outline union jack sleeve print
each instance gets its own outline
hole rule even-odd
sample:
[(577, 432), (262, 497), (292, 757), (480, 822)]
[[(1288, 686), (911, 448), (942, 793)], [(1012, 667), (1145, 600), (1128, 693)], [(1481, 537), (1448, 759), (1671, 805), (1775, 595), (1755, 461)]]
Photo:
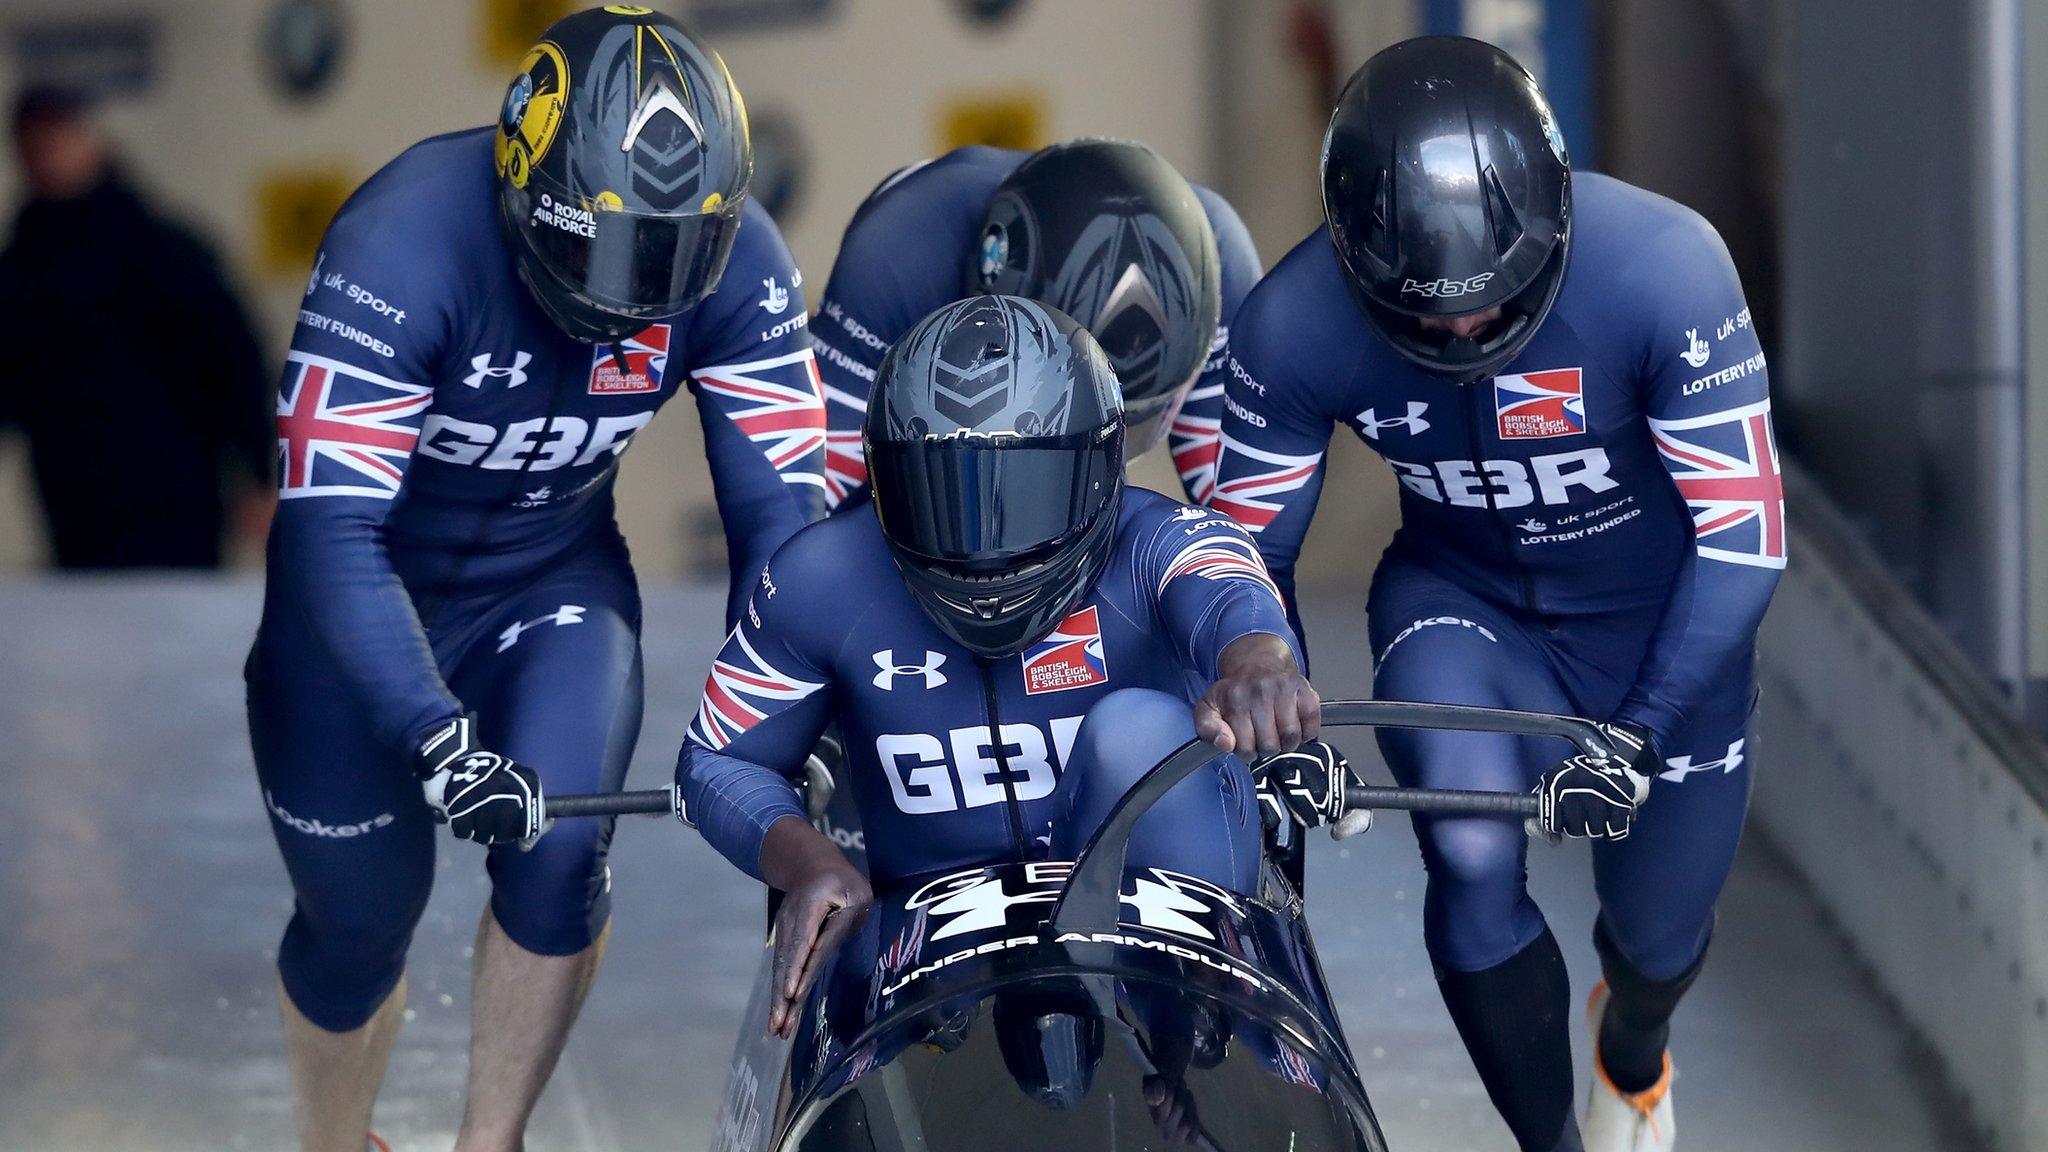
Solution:
[(793, 707), (824, 687), (824, 682), (806, 680), (783, 671), (763, 655), (755, 640), (749, 638), (750, 623), (744, 618), (732, 631), (716, 659), (706, 681), (697, 714), (689, 730), (689, 740), (713, 751), (721, 751), (766, 719)]
[(1207, 382), (1206, 376), (1188, 394), (1180, 409), (1175, 415), (1169, 429), (1169, 448), (1176, 471), (1190, 500), (1204, 504), (1211, 502), (1215, 490), (1218, 460), (1221, 450), (1221, 414), (1224, 386), (1221, 381)]
[(824, 465), (824, 478), (828, 507), (835, 508), (867, 481), (862, 430), (866, 409), (866, 398), (835, 387), (828, 383), (822, 386), (827, 408), (828, 429)]
[(1704, 559), (1771, 569), (1784, 569), (1787, 560), (1786, 525), (1782, 475), (1772, 427), (1769, 399), (1701, 416), (1648, 420), (1658, 452), (1693, 516), (1698, 555)]
[(1218, 514), (1190, 507), (1183, 512), (1184, 526), (1196, 534), (1180, 545), (1165, 564), (1157, 590), (1162, 595), (1177, 579), (1197, 578), (1215, 581), (1243, 580), (1253, 582), (1280, 601), (1281, 595), (1246, 530)]
[(692, 376), (701, 392), (760, 450), (785, 484), (828, 487), (824, 475), (824, 455), (828, 441), (823, 386), (812, 350), (806, 349), (764, 359), (713, 366), (694, 370)]
[(1788, 532), (1780, 456), (1775, 441), (1766, 361), (1732, 261), (1707, 222), (1688, 217), (1687, 226), (1667, 229), (1641, 263), (1644, 344), (1651, 369), (1644, 381), (1643, 405), (1654, 448), (1692, 524), (1695, 546), (1691, 564), (1679, 574), (1632, 687), (1613, 713), (1613, 721), (1639, 725), (1667, 744), (1690, 712), (1719, 689), (1753, 642), (1788, 556)]
[(1256, 448), (1224, 433), (1221, 439), (1218, 478), (1209, 505), (1228, 516), (1256, 535), (1272, 524), (1285, 509), (1286, 496), (1304, 488), (1318, 475), (1325, 452), (1295, 455)]
[(287, 369), (276, 407), (281, 500), (325, 496), (355, 496), (386, 500), (396, 497), (432, 396), (432, 389), (392, 379), (340, 361), (294, 350), (287, 355)]

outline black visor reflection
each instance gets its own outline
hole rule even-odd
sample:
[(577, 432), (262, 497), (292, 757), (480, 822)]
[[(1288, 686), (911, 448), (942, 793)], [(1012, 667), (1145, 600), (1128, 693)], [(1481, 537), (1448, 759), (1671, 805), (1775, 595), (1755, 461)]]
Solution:
[(1033, 440), (1031, 447), (994, 447), (986, 440), (955, 439), (873, 444), (870, 449), (870, 469), (878, 512), (888, 536), (901, 548), (938, 560), (961, 564), (1000, 562), (1027, 556), (1062, 541), (1089, 525), (1112, 493), (1121, 463), (1114, 436), (1097, 442), (1089, 434)]
[(537, 178), (527, 190), (520, 224), (535, 254), (566, 288), (593, 305), (610, 312), (653, 317), (672, 315), (697, 303), (715, 288), (727, 261), (739, 226), (740, 202), (733, 202), (707, 215), (655, 216), (588, 208), (579, 200), (542, 188)]

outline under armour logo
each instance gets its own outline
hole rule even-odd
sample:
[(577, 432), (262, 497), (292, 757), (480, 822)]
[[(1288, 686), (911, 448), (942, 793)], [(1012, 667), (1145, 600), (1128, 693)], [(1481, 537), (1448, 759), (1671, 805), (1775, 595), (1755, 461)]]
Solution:
[(583, 622), (586, 607), (564, 604), (554, 612), (529, 621), (513, 623), (500, 633), (497, 651), (501, 653), (514, 646), (525, 631), (550, 623), (559, 627)]
[(525, 351), (515, 351), (513, 363), (509, 366), (493, 366), (491, 355), (487, 353), (474, 356), (471, 361), (473, 371), (465, 377), (463, 382), (473, 388), (481, 388), (486, 379), (505, 379), (507, 388), (515, 388), (526, 382), (527, 376), (524, 370), (531, 360), (531, 354)]
[(924, 689), (929, 690), (945, 685), (949, 680), (940, 670), (946, 659), (946, 654), (927, 650), (924, 654), (924, 663), (916, 665), (899, 664), (893, 649), (885, 649), (871, 654), (879, 671), (873, 678), (873, 684), (880, 689), (893, 692), (895, 679), (899, 676), (919, 676)]
[(773, 315), (781, 315), (789, 306), (789, 292), (778, 284), (776, 279), (772, 276), (762, 281), (767, 290), (766, 298), (758, 302), (760, 307)]
[(495, 754), (481, 753), (468, 756), (461, 763), (462, 772), (454, 774), (454, 779), (464, 782), (472, 782), (480, 778), (483, 773), (496, 767), (499, 759)]
[(1668, 758), (1665, 762), (1667, 770), (1659, 774), (1659, 778), (1676, 783), (1682, 782), (1688, 775), (1720, 769), (1724, 775), (1733, 772), (1745, 762), (1744, 750), (1747, 738), (1732, 742), (1723, 757), (1709, 761), (1697, 762), (1689, 755)]
[(1428, 406), (1426, 402), (1409, 401), (1407, 405), (1407, 414), (1402, 417), (1380, 420), (1376, 418), (1376, 409), (1369, 408), (1358, 414), (1357, 418), (1362, 434), (1371, 439), (1377, 440), (1382, 430), (1395, 427), (1403, 427), (1412, 436), (1427, 430), (1431, 425), (1423, 418)]
[(1701, 339), (1696, 328), (1686, 330), (1688, 347), (1681, 355), (1688, 365), (1695, 369), (1703, 368), (1712, 355), (1711, 347), (1706, 340)]
[(692, 112), (663, 77), (658, 77), (643, 95), (630, 120), (620, 151), (630, 153), (636, 145), (642, 132), (658, 113), (665, 111), (678, 117), (701, 146), (705, 138), (704, 131)]

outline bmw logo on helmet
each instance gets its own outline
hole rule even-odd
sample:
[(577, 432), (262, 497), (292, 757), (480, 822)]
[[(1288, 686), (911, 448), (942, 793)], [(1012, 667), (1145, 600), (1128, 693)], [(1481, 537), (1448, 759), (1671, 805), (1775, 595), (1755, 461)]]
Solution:
[(501, 117), (501, 127), (509, 134), (517, 129), (532, 97), (534, 88), (531, 74), (521, 73), (508, 89)]

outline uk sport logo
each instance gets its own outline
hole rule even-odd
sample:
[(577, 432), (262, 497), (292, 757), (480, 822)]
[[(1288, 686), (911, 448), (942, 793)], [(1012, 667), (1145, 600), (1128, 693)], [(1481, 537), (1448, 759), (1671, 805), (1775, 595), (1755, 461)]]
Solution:
[(1222, 436), (1217, 483), (1209, 504), (1256, 534), (1271, 524), (1283, 510), (1281, 498), (1306, 486), (1315, 476), (1323, 459), (1323, 452), (1297, 456), (1271, 452), (1242, 443), (1227, 435)]
[(1709, 415), (1682, 419), (1649, 421), (1658, 450), (1693, 516), (1699, 557), (1749, 566), (1780, 569), (1786, 566), (1787, 549), (1782, 477), (1771, 424), (1769, 400)]
[(387, 500), (396, 496), (406, 464), (418, 440), (420, 422), (432, 399), (431, 389), (392, 380), (337, 361), (295, 351), (288, 354), (288, 372), (276, 409), (281, 499), (321, 496), (362, 496)]
[(764, 454), (785, 483), (826, 487), (823, 460), (827, 439), (823, 387), (812, 351), (808, 349), (763, 360), (709, 367), (692, 373), (697, 385)]
[(1494, 378), (1498, 436), (1503, 440), (1548, 438), (1582, 434), (1587, 430), (1582, 383), (1582, 370), (1576, 367), (1520, 374), (1501, 375)]
[(642, 394), (659, 392), (670, 352), (671, 325), (662, 323), (653, 325), (622, 342), (620, 346), (626, 363), (623, 371), (610, 345), (599, 345), (594, 350), (587, 391), (592, 396)]
[(1158, 587), (1161, 596), (1176, 579), (1194, 577), (1216, 581), (1247, 580), (1257, 584), (1279, 599), (1280, 594), (1249, 536), (1240, 525), (1211, 514), (1206, 522), (1191, 529), (1200, 534), (1182, 546), (1167, 564)]
[(744, 623), (733, 630), (707, 678), (698, 712), (689, 732), (689, 738), (714, 751), (721, 750), (765, 718), (796, 704), (825, 686), (783, 673), (761, 656), (748, 641)]
[(1169, 448), (1175, 468), (1190, 499), (1200, 503), (1209, 503), (1215, 489), (1218, 460), (1221, 449), (1221, 418), (1215, 414), (1225, 388), (1221, 382), (1191, 389), (1169, 427)]
[(1069, 615), (1049, 635), (1032, 645), (1021, 657), (1027, 695), (1036, 695), (1108, 683), (1109, 678), (1097, 607), (1090, 605)]

